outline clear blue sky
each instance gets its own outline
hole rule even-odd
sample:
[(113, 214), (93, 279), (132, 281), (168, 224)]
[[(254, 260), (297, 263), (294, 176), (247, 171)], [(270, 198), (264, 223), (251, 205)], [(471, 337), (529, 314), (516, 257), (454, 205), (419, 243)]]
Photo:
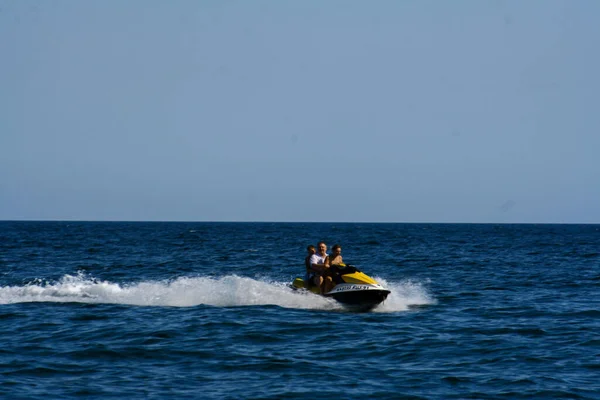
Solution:
[(456, 222), (600, 222), (600, 1), (315, 1), (65, 1), (0, 0), (0, 219), (101, 220)]

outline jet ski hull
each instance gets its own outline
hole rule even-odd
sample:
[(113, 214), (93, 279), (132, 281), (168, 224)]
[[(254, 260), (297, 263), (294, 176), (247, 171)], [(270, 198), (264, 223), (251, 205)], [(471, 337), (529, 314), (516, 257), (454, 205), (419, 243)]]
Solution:
[[(338, 278), (338, 282), (330, 292), (324, 294), (325, 297), (330, 297), (350, 308), (360, 310), (369, 310), (374, 308), (383, 302), (391, 292), (380, 285), (376, 281), (352, 267), (347, 269), (337, 269)], [(319, 295), (319, 288), (314, 286), (306, 288), (302, 278), (296, 278), (292, 284), (292, 288), (297, 289), (306, 289), (314, 293)]]
[(327, 297), (331, 297), (343, 304), (355, 307), (359, 307), (368, 309), (372, 309), (384, 301), (391, 292), (379, 285), (342, 283), (337, 285), (329, 292), (324, 295)]

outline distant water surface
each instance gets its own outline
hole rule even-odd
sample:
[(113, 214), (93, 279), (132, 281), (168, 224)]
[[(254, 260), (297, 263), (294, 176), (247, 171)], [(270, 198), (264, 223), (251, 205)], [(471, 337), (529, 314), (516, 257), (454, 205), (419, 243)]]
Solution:
[[(537, 225), (272, 223), (0, 222), (0, 397), (32, 399), (114, 398), (291, 399), (335, 398), (354, 399), (400, 398), (413, 399), (600, 399), (600, 225)], [(295, 276), (302, 275), (305, 246), (320, 240), (342, 245), (345, 262), (359, 267), (393, 292), (388, 299), (371, 313), (352, 313), (332, 300), (293, 291), (287, 286)]]

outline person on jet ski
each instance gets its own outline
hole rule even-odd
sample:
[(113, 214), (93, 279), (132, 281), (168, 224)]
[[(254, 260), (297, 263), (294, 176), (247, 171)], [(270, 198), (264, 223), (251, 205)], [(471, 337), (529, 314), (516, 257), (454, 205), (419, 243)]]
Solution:
[(308, 246), (307, 247), (307, 255), (305, 258), (305, 264), (306, 270), (305, 281), (307, 285), (307, 287), (313, 286), (314, 284), (315, 271), (311, 268), (310, 260), (312, 255), (314, 255), (316, 252), (315, 246), (311, 245), (310, 245)]
[(327, 257), (329, 258), (326, 261), (327, 264), (331, 266), (334, 265), (340, 265), (344, 264), (343, 261), (341, 253), (342, 247), (338, 244), (337, 244), (332, 247), (332, 255)]
[(332, 278), (327, 274), (329, 265), (325, 263), (328, 257), (327, 251), (327, 247), (325, 242), (318, 242), (318, 248), (317, 253), (313, 254), (310, 258), (309, 262), (311, 270), (315, 273), (313, 280), (314, 284), (319, 286), (321, 294), (327, 293), (331, 289), (332, 285)]
[(341, 268), (345, 267), (341, 253), (342, 249), (339, 244), (335, 244), (332, 248), (332, 255), (327, 257), (325, 264), (329, 266), (329, 271), (332, 278), (332, 289), (334, 285), (343, 281), (338, 273), (341, 266)]

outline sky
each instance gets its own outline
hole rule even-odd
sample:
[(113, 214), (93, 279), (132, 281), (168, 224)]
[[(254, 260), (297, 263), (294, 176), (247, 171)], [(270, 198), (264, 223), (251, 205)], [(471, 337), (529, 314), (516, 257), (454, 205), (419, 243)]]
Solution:
[(0, 220), (226, 221), (542, 223), (600, 223), (600, 23), (600, 1), (593, 0), (355, 1), (351, 0), (261, 1), (130, 0), (84, 1), (0, 0)]

